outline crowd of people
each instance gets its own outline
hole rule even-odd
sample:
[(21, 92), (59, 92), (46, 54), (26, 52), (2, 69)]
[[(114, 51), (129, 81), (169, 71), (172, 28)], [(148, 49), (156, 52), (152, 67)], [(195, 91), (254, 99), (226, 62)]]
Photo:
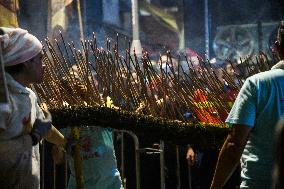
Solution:
[[(183, 75), (187, 72), (178, 72), (178, 85), (175, 80), (177, 67), (173, 60), (165, 60), (169, 62), (163, 65), (164, 57), (160, 59), (160, 67), (159, 74), (167, 75), (162, 82), (166, 80), (168, 89), (159, 90), (166, 84), (160, 84), (158, 80), (141, 81), (141, 73), (131, 74), (131, 88), (145, 100), (129, 103), (125, 98), (118, 103), (118, 98), (112, 97), (114, 105), (110, 102), (110, 97), (105, 95), (110, 88), (101, 87), (98, 69), (97, 67), (97, 78), (92, 77), (91, 81), (97, 80), (98, 84), (97, 88), (100, 95), (97, 103), (115, 108), (117, 104), (134, 111), (142, 113), (146, 111), (156, 116), (171, 116), (167, 118), (203, 122), (217, 125), (226, 122), (231, 129), (219, 155), (214, 176), (210, 188), (217, 189), (223, 188), (240, 163), (241, 169), (241, 179), (240, 188), (281, 188), (283, 184), (281, 180), (282, 170), (282, 149), (281, 151), (283, 123), (281, 122), (276, 130), (277, 146), (276, 153), (273, 152), (274, 132), (277, 123), (283, 114), (284, 90), (282, 86), (284, 81), (284, 22), (282, 21), (279, 27), (275, 49), (279, 62), (269, 71), (259, 73), (246, 79), (243, 85), (233, 64), (227, 63), (223, 67), (216, 68), (213, 74), (215, 79), (210, 85), (201, 87), (193, 77), (209, 77), (208, 71), (193, 65), (193, 69), (188, 71), (188, 75)], [(39, 40), (25, 30), (18, 28), (8, 28), (0, 27), (0, 36), (3, 60), (9, 95), (10, 112), (0, 109), (0, 151), (1, 155), (0, 160), (0, 184), (5, 188), (40, 188), (40, 166), (39, 143), (44, 139), (54, 144), (54, 159), (58, 162), (62, 162), (63, 155), (67, 150), (67, 157), (73, 156), (72, 150), (68, 150), (79, 143), (81, 147), (83, 174), (85, 188), (123, 188), (118, 170), (113, 144), (111, 129), (94, 126), (87, 126), (80, 128), (81, 137), (79, 141), (73, 141), (68, 128), (60, 132), (53, 126), (50, 113), (39, 105), (37, 95), (29, 88), (34, 84), (42, 82), (44, 69), (43, 60), (43, 47)], [(71, 79), (63, 78), (59, 81), (66, 91), (74, 89), (74, 85), (80, 86), (76, 91), (82, 100), (88, 104), (89, 96), (82, 95), (88, 93), (88, 83), (81, 83), (80, 67), (76, 69), (72, 67), (69, 74)], [(170, 89), (180, 86), (180, 80), (187, 80), (186, 83), (193, 82), (191, 90), (186, 87), (179, 89), (189, 89), (182, 94), (172, 95)], [(76, 188), (74, 164), (72, 158), (68, 158), (71, 170), (68, 188)], [(197, 150), (192, 146), (187, 149), (186, 158), (190, 166), (194, 165)], [(196, 184), (199, 188), (209, 188), (211, 177), (209, 173), (207, 182)], [(182, 104), (180, 98), (189, 91), (191, 99)], [(215, 101), (214, 95), (221, 95), (225, 102)], [(73, 98), (68, 98), (72, 100), (63, 102), (69, 104), (75, 103)], [(127, 78), (127, 72), (122, 70), (122, 74)], [(136, 85), (140, 82), (148, 85)], [(187, 107), (187, 103), (191, 103), (191, 107)], [(224, 110), (231, 109), (230, 113)], [(69, 86), (70, 81), (75, 82)], [(238, 87), (242, 85), (240, 92)]]

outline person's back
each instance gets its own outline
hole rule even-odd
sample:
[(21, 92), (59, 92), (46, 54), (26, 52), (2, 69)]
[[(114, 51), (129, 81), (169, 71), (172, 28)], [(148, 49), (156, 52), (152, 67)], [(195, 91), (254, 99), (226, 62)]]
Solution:
[[(117, 163), (114, 148), (111, 128), (105, 128), (97, 126), (79, 126), (80, 134), (80, 153), (82, 160), (82, 168), (84, 183), (84, 188), (87, 189), (97, 188), (104, 189), (118, 189), (122, 188), (122, 184), (120, 174), (117, 168)], [(68, 72), (75, 78), (76, 82), (75, 86), (79, 92), (81, 99), (88, 101), (85, 89), (87, 88), (83, 83), (79, 73), (77, 66), (73, 66)], [(68, 189), (76, 189), (76, 182), (74, 165), (74, 161), (72, 157), (68, 155), (68, 161), (71, 172), (70, 178), (68, 184)], [(71, 128), (62, 129), (63, 134), (68, 138), (72, 138), (71, 133)], [(105, 103), (107, 107), (112, 107), (114, 106), (110, 97), (108, 97)]]
[(219, 189), (225, 184), (229, 177), (241, 160), (241, 165), (242, 171), (241, 176), (242, 182), (240, 188), (261, 189), (271, 188), (271, 179), (273, 160), (273, 141), (274, 129), (277, 122), (284, 113), (284, 20), (279, 24), (277, 40), (275, 43), (275, 57), (278, 57), (280, 61), (269, 71), (257, 74), (248, 78), (245, 82), (240, 91), (231, 110), (226, 122), (232, 128), (227, 137), (220, 152), (213, 180), (210, 189)]
[[(252, 97), (250, 102), (256, 104), (250, 108), (255, 108), (251, 111), (244, 111), (242, 115), (237, 115), (247, 119), (246, 121), (254, 126), (252, 130), (248, 141), (246, 145), (241, 159), (242, 173), (242, 181), (246, 183), (249, 186), (261, 186), (261, 188), (269, 188), (271, 181), (271, 172), (273, 164), (272, 160), (273, 152), (273, 132), (275, 125), (280, 118), (284, 111), (284, 69), (276, 69), (276, 68), (269, 71), (257, 74), (249, 78), (244, 85), (248, 85), (246, 94)], [(234, 119), (238, 119), (238, 117), (229, 116), (228, 122), (234, 121)], [(243, 105), (241, 101), (237, 101), (239, 105)], [(238, 105), (235, 105), (233, 108), (237, 109)], [(277, 63), (281, 65), (281, 62)]]
[(272, 179), (273, 179), (272, 189), (283, 189), (284, 187), (284, 181), (282, 180), (284, 177), (284, 165), (283, 167), (284, 161), (284, 152), (283, 148), (284, 142), (284, 117), (282, 117), (282, 118), (278, 123), (275, 130), (275, 136), (274, 159), (274, 167)]
[[(81, 148), (82, 166), (84, 181), (84, 188), (87, 189), (95, 188), (108, 189), (121, 189), (121, 181), (120, 174), (117, 168), (116, 159), (113, 145), (112, 132), (111, 128), (106, 128), (91, 126), (80, 127), (80, 142)], [(68, 156), (69, 166), (70, 164), (71, 173), (70, 178), (68, 184), (68, 188), (71, 189), (76, 188), (76, 183), (74, 166), (74, 162), (72, 157)], [(67, 128), (62, 130), (62, 132), (65, 136), (70, 137), (71, 128)]]

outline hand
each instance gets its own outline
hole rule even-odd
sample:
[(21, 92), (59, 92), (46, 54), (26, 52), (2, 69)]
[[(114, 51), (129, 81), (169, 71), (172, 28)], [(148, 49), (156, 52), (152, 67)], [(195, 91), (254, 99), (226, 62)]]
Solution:
[(196, 154), (195, 153), (191, 147), (189, 147), (187, 153), (186, 158), (188, 162), (189, 165), (192, 166), (193, 166), (196, 160)]
[(43, 137), (45, 135), (49, 132), (52, 126), (52, 120), (51, 115), (47, 110), (43, 110), (43, 112), (45, 116), (45, 118), (37, 118), (34, 123), (30, 134), (33, 140), (33, 145), (37, 144)]
[(55, 164), (59, 164), (63, 163), (64, 159), (64, 149), (62, 147), (55, 145), (53, 145), (52, 149), (51, 153), (52, 151), (52, 157)]
[(48, 110), (47, 104), (46, 103), (42, 103), (40, 104), (39, 105), (42, 110)]

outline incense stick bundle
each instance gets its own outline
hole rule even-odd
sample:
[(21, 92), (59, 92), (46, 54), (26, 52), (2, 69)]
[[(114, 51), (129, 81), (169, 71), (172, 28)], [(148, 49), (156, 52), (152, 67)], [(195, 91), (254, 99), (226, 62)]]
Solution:
[[(220, 123), (224, 122), (222, 116), (230, 111), (231, 106), (227, 101), (233, 101), (241, 87), (243, 80), (253, 74), (270, 69), (273, 64), (274, 60), (269, 60), (265, 54), (258, 57), (241, 60), (241, 64), (236, 67), (229, 61), (235, 73), (237, 73), (237, 69), (245, 70), (245, 74), (242, 79), (239, 75), (232, 76), (223, 68), (216, 68), (208, 61), (199, 60), (198, 66), (194, 65), (190, 58), (185, 56), (184, 61), (187, 68), (181, 67), (181, 56), (178, 57), (177, 63), (169, 50), (163, 63), (161, 55), (158, 62), (155, 67), (151, 61), (147, 52), (143, 50), (142, 57), (138, 58), (135, 53), (132, 57), (128, 49), (125, 50), (125, 57), (119, 54), (118, 49), (118, 36), (114, 45), (109, 38), (106, 42), (106, 49), (98, 49), (95, 36), (89, 40), (81, 41), (81, 48), (76, 48), (73, 42), (66, 42), (61, 33), (60, 40), (51, 40), (47, 39), (44, 51), (44, 61), (47, 68), (43, 83), (36, 86), (35, 87), (42, 101), (47, 103), (51, 107), (58, 109), (68, 106), (102, 106), (108, 97), (110, 97), (115, 106), (124, 110), (131, 111), (139, 110), (145, 114), (154, 116), (167, 118), (175, 120), (188, 121), (183, 116), (184, 109), (192, 111), (194, 119), (198, 119), (198, 114), (208, 120), (204, 121), (210, 123), (211, 116)], [(226, 87), (236, 92), (229, 96)], [(217, 75), (222, 73), (222, 79)], [(166, 64), (165, 68), (161, 65)]]

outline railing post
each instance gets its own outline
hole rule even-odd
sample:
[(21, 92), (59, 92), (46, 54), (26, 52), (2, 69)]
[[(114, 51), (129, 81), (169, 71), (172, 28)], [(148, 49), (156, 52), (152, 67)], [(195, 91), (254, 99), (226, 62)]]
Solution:
[[(124, 130), (121, 130), (120, 132), (129, 134), (133, 139), (135, 148), (135, 159), (136, 175), (136, 189), (140, 189), (141, 188), (140, 171), (140, 155), (139, 142), (138, 138), (133, 132)], [(124, 160), (124, 156), (122, 160), (123, 162)], [(124, 167), (124, 164), (123, 165)]]
[(165, 163), (164, 154), (164, 141), (160, 140), (160, 174), (161, 180), (160, 178), (161, 184), (161, 189), (165, 189), (165, 172), (164, 167)]
[(176, 146), (176, 161), (177, 165), (176, 169), (177, 181), (177, 189), (180, 189), (181, 187), (180, 172), (180, 157), (179, 148), (177, 144)]
[(44, 175), (45, 169), (45, 157), (44, 159), (45, 153), (45, 141), (42, 141), (42, 142), (37, 145), (39, 145), (40, 155), (40, 188), (43, 189), (44, 189), (45, 179), (44, 180), (45, 174)]

